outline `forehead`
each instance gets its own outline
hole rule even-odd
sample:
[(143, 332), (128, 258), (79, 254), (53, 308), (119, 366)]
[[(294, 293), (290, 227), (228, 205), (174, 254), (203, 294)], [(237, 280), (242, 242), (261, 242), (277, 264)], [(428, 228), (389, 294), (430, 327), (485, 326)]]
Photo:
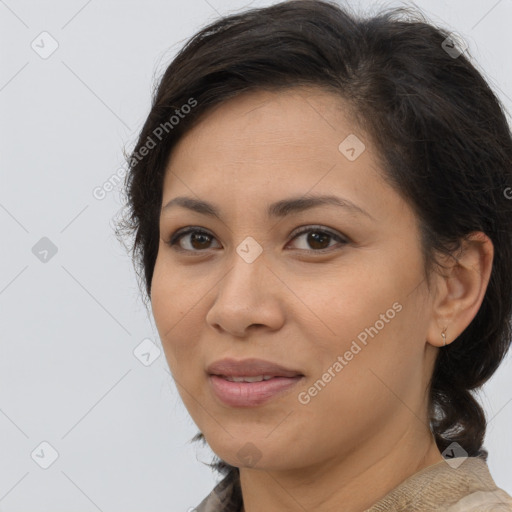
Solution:
[(264, 174), (263, 168), (279, 168), (280, 178), (288, 178), (288, 170), (296, 173), (301, 168), (329, 169), (340, 160), (339, 143), (357, 131), (359, 140), (365, 138), (349, 119), (349, 109), (340, 98), (321, 89), (303, 87), (276, 91), (250, 91), (218, 105), (203, 115), (199, 123), (185, 134), (174, 147), (166, 167), (174, 171), (187, 169), (187, 173), (191, 179), (196, 173), (217, 167), (216, 176), (231, 169), (237, 171), (250, 167), (255, 178)]
[(315, 193), (328, 193), (337, 192), (356, 203), (372, 203), (373, 207), (364, 208), (386, 216), (385, 210), (399, 198), (383, 179), (372, 144), (351, 118), (349, 107), (340, 98), (325, 90), (312, 88), (296, 88), (291, 90), (273, 91), (260, 91), (245, 93), (216, 106), (205, 114), (198, 123), (181, 138), (172, 151), (166, 169), (163, 194), (164, 203), (179, 195), (193, 195), (202, 199), (215, 196), (220, 202), (256, 204), (257, 200), (267, 203), (287, 197)]
[[(229, 135), (234, 139), (246, 139), (246, 143), (255, 145), (262, 142), (272, 142), (277, 135), (287, 136), (290, 140), (309, 131), (312, 137), (322, 128), (335, 133), (341, 129), (340, 121), (344, 121), (348, 125), (349, 106), (340, 97), (321, 89), (295, 87), (297, 88), (272, 91), (260, 90), (243, 93), (212, 108), (203, 115), (198, 125), (185, 136), (197, 138), (207, 135), (209, 140), (218, 142), (226, 135), (220, 131), (238, 129)], [(213, 127), (215, 132), (206, 134)], [(276, 145), (281, 140), (276, 140)]]

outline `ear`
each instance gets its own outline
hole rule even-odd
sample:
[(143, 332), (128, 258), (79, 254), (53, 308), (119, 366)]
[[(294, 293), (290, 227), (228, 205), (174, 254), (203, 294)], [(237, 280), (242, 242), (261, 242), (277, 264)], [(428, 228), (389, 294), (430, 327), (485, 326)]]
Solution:
[(462, 243), (460, 253), (444, 260), (445, 268), (435, 274), (433, 281), (435, 285), (432, 289), (434, 294), (432, 306), (432, 316), (427, 333), (427, 341), (434, 346), (443, 347), (444, 343), (441, 333), (445, 332), (447, 345), (456, 339), (466, 328), (477, 314), (483, 300), (491, 274), (494, 251), (493, 244), (487, 235), (482, 232), (473, 232)]

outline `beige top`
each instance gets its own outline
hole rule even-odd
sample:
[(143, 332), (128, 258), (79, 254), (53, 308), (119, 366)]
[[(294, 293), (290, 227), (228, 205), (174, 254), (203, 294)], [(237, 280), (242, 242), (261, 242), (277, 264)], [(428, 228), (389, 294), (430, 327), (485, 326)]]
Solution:
[[(450, 459), (449, 463), (444, 460), (423, 469), (406, 479), (365, 512), (507, 512), (512, 512), (512, 497), (504, 491), (496, 486), (484, 459), (477, 457)], [(238, 480), (234, 481), (227, 475), (194, 511), (201, 512), (242, 512), (241, 504), (235, 488), (239, 485)]]

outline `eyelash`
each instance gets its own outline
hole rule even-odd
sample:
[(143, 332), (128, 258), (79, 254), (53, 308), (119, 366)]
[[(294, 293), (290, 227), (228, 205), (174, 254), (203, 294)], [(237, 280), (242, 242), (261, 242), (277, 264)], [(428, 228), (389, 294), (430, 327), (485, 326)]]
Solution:
[[(184, 230), (179, 230), (172, 234), (170, 238), (165, 243), (172, 248), (177, 251), (188, 253), (204, 253), (210, 249), (196, 250), (183, 249), (176, 244), (184, 237), (189, 234), (196, 233), (210, 237), (215, 238), (212, 234), (199, 227), (191, 227)], [(343, 245), (350, 243), (348, 239), (337, 234), (320, 226), (308, 226), (293, 234), (291, 241), (304, 234), (312, 232), (327, 235), (332, 239), (334, 239)], [(332, 251), (332, 247), (318, 250), (298, 249), (307, 253), (325, 254)]]

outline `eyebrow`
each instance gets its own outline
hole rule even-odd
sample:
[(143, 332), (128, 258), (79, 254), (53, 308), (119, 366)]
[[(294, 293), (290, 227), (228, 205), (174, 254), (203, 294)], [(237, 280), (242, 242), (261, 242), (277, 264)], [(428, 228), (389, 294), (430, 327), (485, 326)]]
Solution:
[[(344, 198), (332, 195), (315, 195), (317, 196), (299, 197), (294, 197), (278, 201), (268, 206), (267, 213), (268, 217), (280, 218), (320, 206), (329, 205), (337, 206), (345, 209), (353, 213), (362, 214), (375, 221), (374, 217), (354, 203)], [(220, 211), (217, 207), (212, 204), (205, 201), (183, 196), (179, 196), (171, 200), (162, 208), (162, 212), (167, 211), (174, 206), (180, 206), (203, 215), (221, 218)]]

